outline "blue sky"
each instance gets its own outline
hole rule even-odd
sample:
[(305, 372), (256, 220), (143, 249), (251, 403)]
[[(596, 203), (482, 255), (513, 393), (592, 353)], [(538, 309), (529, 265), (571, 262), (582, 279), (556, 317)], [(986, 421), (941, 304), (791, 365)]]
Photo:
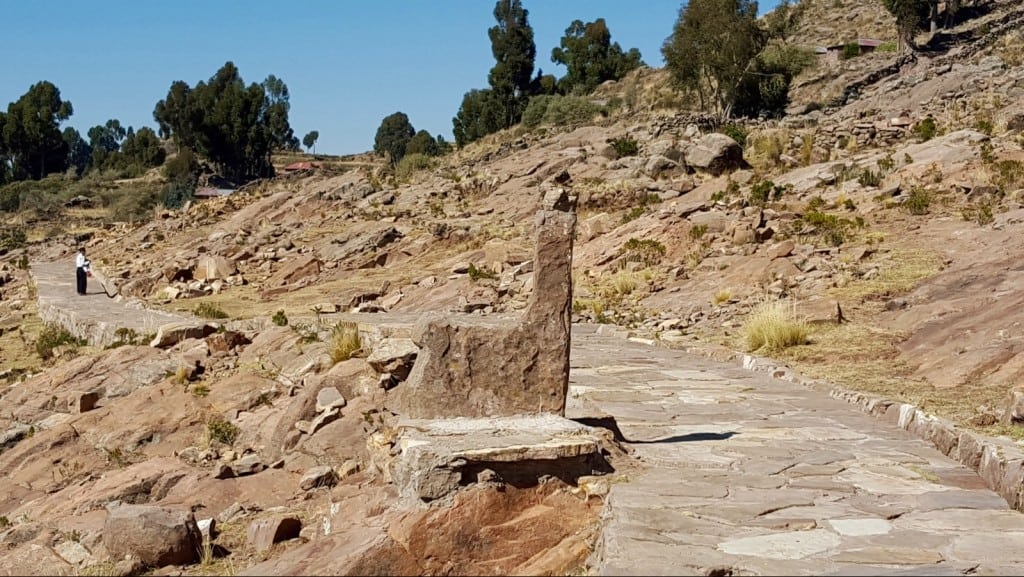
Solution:
[[(157, 101), (165, 97), (172, 81), (183, 80), (192, 86), (212, 76), (226, 61), (234, 61), (247, 85), (274, 75), (286, 82), (291, 96), (290, 123), (300, 140), (309, 131), (318, 130), (317, 153), (348, 154), (372, 150), (374, 136), (382, 118), (399, 111), (406, 113), (417, 130), (423, 129), (451, 140), (452, 121), (467, 90), (487, 87), (487, 75), (494, 62), (486, 29), (494, 25), (494, 0), (340, 0), (273, 2), (266, 0), (178, 0), (174, 2), (56, 0), (52, 2), (5, 1), (0, 50), (4, 61), (0, 84), (0, 110), (21, 97), (35, 81), (52, 81), (73, 105), (74, 115), (62, 126), (73, 126), (85, 136), (88, 128), (115, 117), (125, 126), (157, 128), (151, 114)], [(589, 22), (604, 17), (614, 40), (625, 50), (637, 47), (648, 66), (663, 67), (660, 47), (677, 19), (682, 0), (522, 0), (534, 32), (538, 67), (560, 78), (566, 72), (549, 58), (573, 19)], [(762, 12), (777, 4), (777, 0), (760, 2)]]

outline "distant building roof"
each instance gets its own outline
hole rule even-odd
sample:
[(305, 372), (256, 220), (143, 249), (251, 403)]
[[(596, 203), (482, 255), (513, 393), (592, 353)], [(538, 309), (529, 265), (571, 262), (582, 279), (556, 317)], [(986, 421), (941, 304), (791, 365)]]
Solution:
[(296, 162), (286, 165), (283, 170), (288, 171), (310, 170), (311, 169), (319, 168), (319, 165), (311, 162), (305, 161), (300, 162)]

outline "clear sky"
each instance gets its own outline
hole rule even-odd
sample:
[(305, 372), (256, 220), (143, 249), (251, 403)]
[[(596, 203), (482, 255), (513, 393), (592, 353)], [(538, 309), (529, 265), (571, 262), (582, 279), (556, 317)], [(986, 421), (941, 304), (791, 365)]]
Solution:
[[(487, 87), (487, 73), (494, 64), (487, 31), (494, 23), (495, 0), (338, 0), (275, 2), (267, 0), (176, 0), (170, 3), (141, 0), (56, 0), (47, 2), (4, 0), (0, 52), (3, 62), (0, 77), (0, 111), (27, 92), (32, 83), (48, 79), (73, 106), (74, 115), (61, 126), (73, 126), (85, 137), (89, 128), (115, 117), (124, 126), (157, 128), (151, 112), (176, 79), (193, 86), (209, 78), (227, 61), (235, 62), (245, 83), (261, 82), (271, 73), (284, 81), (290, 90), (290, 124), (299, 140), (311, 130), (319, 131), (316, 152), (341, 155), (369, 151), (381, 119), (397, 111), (407, 113), (413, 126), (452, 141), (452, 121), (467, 90)], [(549, 58), (573, 19), (589, 22), (604, 17), (613, 39), (625, 50), (638, 47), (645, 62), (654, 68), (665, 65), (659, 49), (678, 18), (682, 0), (523, 0), (537, 47), (536, 67), (559, 78), (566, 72)], [(760, 1), (761, 12), (774, 7), (779, 0)]]

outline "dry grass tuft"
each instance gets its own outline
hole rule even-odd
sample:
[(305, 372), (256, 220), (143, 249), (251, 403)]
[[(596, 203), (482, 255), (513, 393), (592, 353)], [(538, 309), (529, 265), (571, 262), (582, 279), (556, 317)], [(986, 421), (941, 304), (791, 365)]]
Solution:
[(751, 314), (744, 326), (744, 334), (748, 350), (752, 352), (762, 350), (769, 353), (780, 351), (786, 348), (807, 343), (810, 330), (809, 323), (797, 318), (794, 305), (783, 301), (766, 301), (757, 307)]
[(713, 295), (712, 302), (714, 305), (719, 306), (723, 304), (728, 302), (732, 297), (731, 291), (727, 288), (716, 291), (717, 292)]
[(333, 327), (331, 340), (329, 348), (329, 352), (333, 362), (338, 363), (349, 359), (355, 356), (361, 350), (361, 341), (357, 324), (353, 322), (340, 322)]
[(636, 274), (633, 272), (624, 270), (617, 272), (613, 280), (614, 294), (626, 296), (632, 293), (638, 288), (639, 282)]

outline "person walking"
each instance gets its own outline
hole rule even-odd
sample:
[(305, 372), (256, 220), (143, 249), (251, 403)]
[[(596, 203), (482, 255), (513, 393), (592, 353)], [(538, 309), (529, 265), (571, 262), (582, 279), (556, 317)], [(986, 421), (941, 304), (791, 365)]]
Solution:
[(80, 248), (76, 257), (76, 283), (77, 293), (80, 295), (85, 295), (87, 291), (87, 278), (89, 275), (91, 264), (90, 260), (86, 256), (85, 246)]

